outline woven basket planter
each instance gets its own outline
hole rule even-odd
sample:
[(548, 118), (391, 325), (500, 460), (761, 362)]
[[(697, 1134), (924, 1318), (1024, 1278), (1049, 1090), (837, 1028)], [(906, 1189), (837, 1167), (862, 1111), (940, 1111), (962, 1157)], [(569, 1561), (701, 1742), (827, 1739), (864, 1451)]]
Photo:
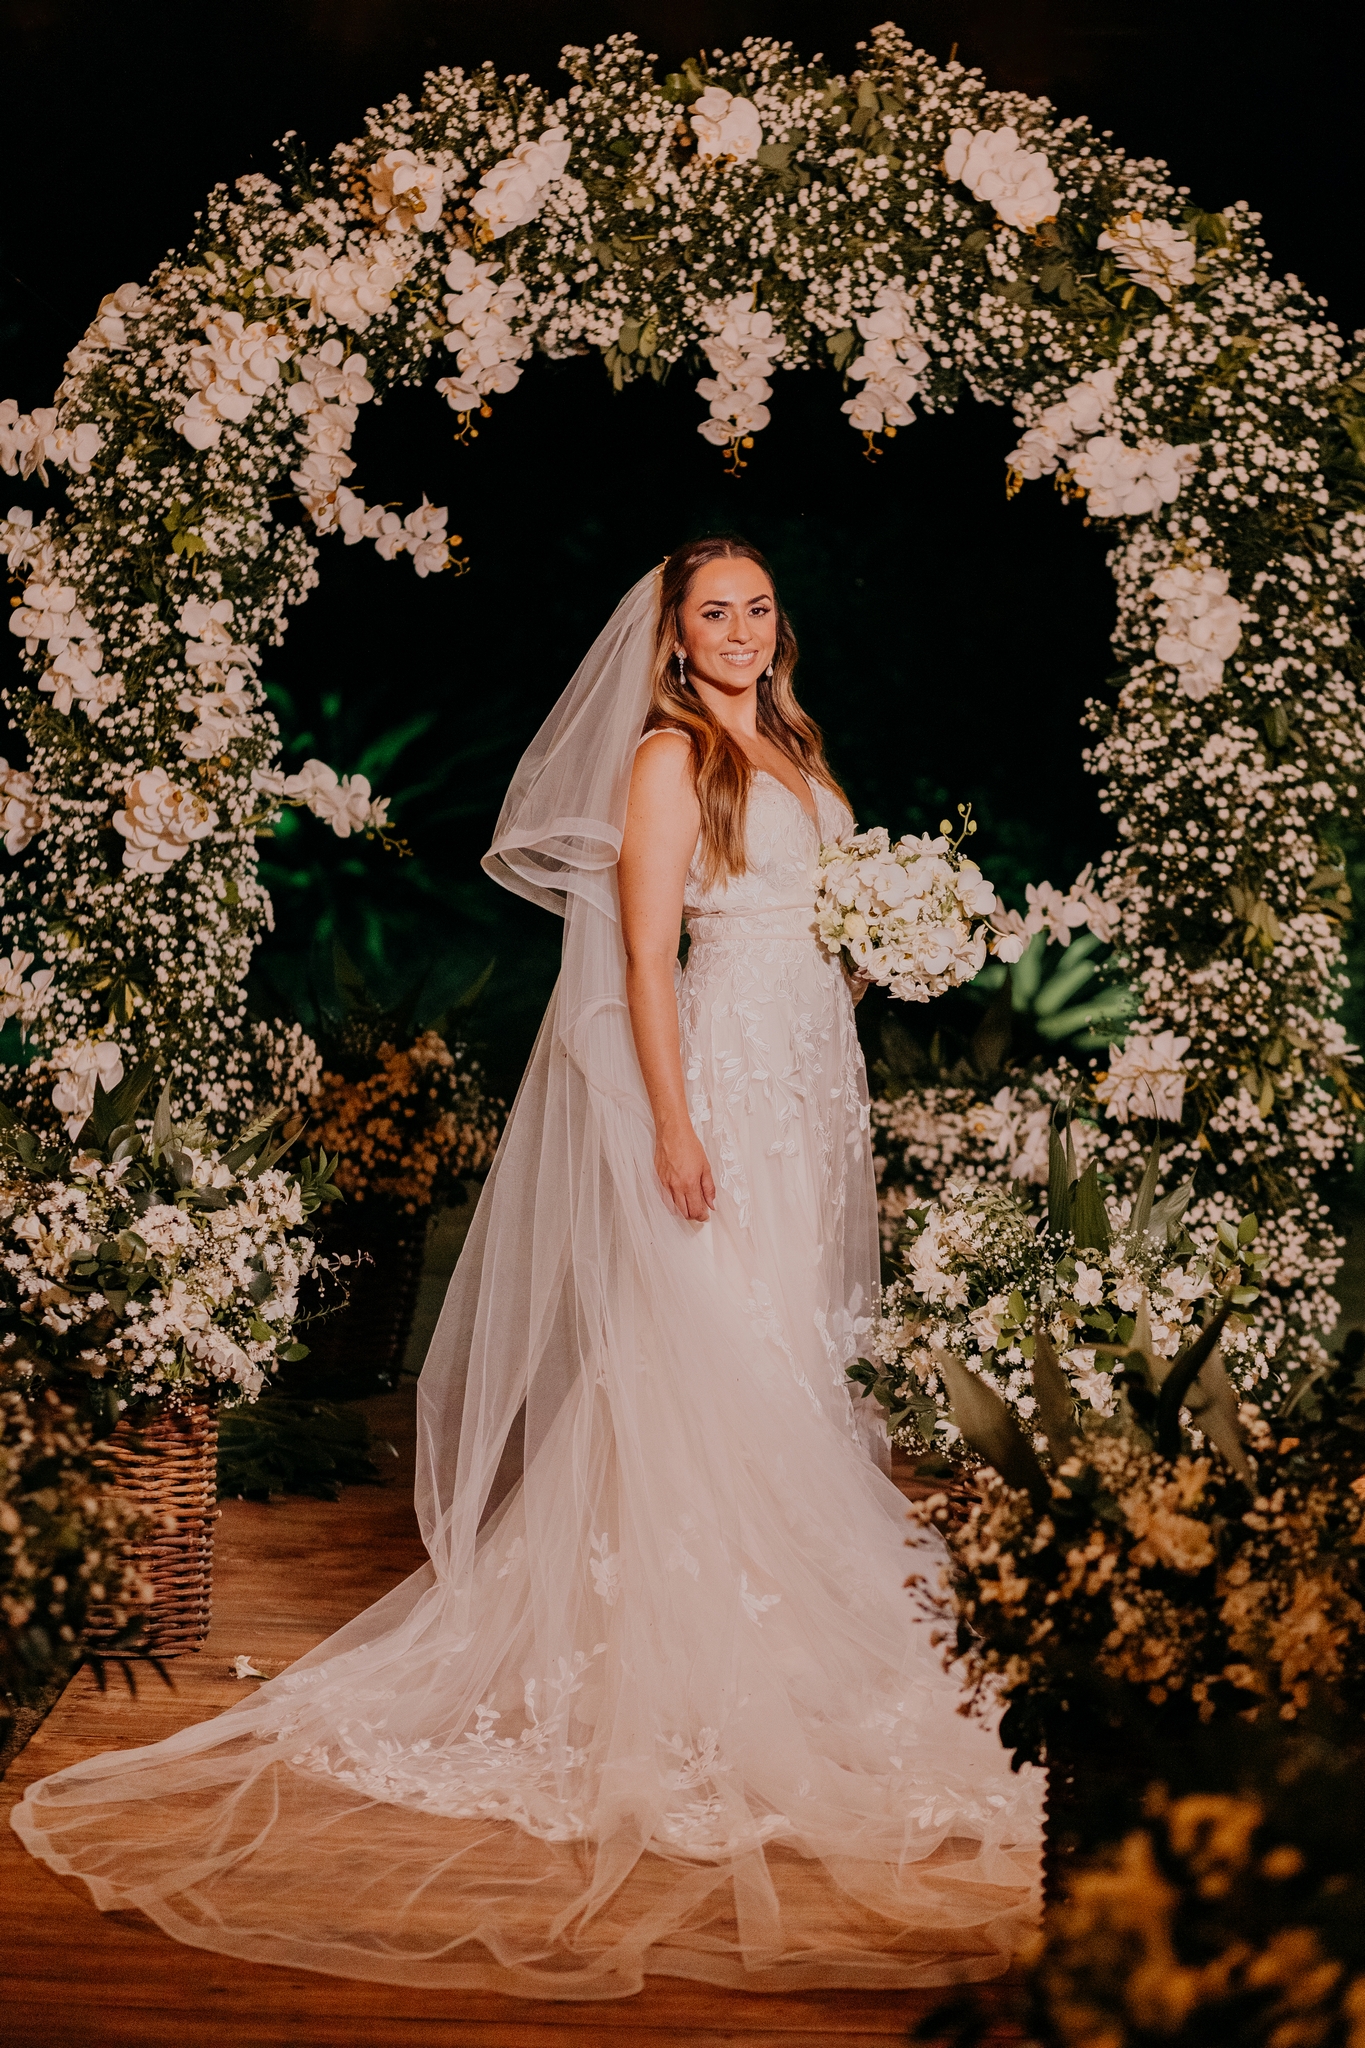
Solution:
[[(134, 1424), (123, 1418), (100, 1448), (100, 1456), (120, 1492), (134, 1504), (146, 1522), (146, 1533), (129, 1551), (152, 1588), (144, 1632), (135, 1650), (164, 1658), (199, 1650), (208, 1632), (211, 1609), (213, 1530), (218, 1515), (216, 1472), (218, 1421), (213, 1407), (199, 1400), (184, 1409), (151, 1411)], [(119, 1632), (109, 1607), (92, 1607), (87, 1634), (91, 1650), (116, 1651)]]

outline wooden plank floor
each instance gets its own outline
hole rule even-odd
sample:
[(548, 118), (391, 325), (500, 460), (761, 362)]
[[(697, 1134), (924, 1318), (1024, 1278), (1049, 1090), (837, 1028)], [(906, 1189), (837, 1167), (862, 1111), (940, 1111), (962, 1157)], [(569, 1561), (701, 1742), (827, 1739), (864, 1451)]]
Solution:
[[(768, 1995), (724, 1992), (678, 1979), (652, 1978), (637, 1997), (592, 2005), (401, 1988), (237, 1962), (176, 1944), (137, 1914), (99, 1915), (79, 1883), (58, 1878), (27, 1856), (7, 1825), (0, 1832), (0, 2040), (8, 2048), (310, 2048), (673, 2048), (725, 2043), (740, 2048), (798, 2048), (819, 2042), (886, 2048), (947, 1994), (834, 1992)], [(271, 1676), (385, 1591), (423, 1560), (411, 1504), (415, 1406), (411, 1389), (369, 1404), (372, 1422), (401, 1452), (389, 1486), (347, 1489), (340, 1502), (225, 1503), (216, 1548), (214, 1626), (202, 1653), (175, 1661), (173, 1693), (151, 1680), (134, 1700), (115, 1690), (101, 1696), (85, 1673), (76, 1679), (0, 1785), (4, 1813), (30, 1781), (96, 1751), (148, 1743), (239, 1701), (243, 1687), (230, 1676), (232, 1658), (246, 1652)], [(991, 1987), (984, 1994), (997, 2018), (987, 2039), (1001, 2044), (1026, 2038), (1009, 2014), (1011, 1990)]]

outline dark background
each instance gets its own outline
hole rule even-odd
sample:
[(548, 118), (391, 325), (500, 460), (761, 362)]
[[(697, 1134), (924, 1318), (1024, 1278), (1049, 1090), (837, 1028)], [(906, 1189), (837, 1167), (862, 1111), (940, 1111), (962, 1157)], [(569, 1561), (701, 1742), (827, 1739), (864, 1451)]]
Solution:
[[(1112, 606), (1102, 538), (1042, 484), (1005, 503), (1002, 458), (1015, 436), (1007, 413), (966, 403), (956, 418), (921, 421), (868, 465), (832, 374), (778, 376), (771, 425), (736, 481), (694, 430), (704, 412), (685, 364), (667, 384), (613, 393), (597, 362), (533, 363), (470, 447), (452, 445), (450, 415), (433, 393), (401, 394), (362, 415), (356, 481), (368, 498), (447, 503), (471, 572), (418, 582), (409, 565), (323, 541), (320, 586), (265, 664), (295, 766), (309, 753), (371, 776), (415, 850), (405, 862), (295, 817), (266, 855), (279, 929), (259, 956), (259, 1000), (307, 1006), (312, 970), (338, 934), (386, 995), (424, 975), (424, 1011), (435, 1015), (495, 958), (473, 1025), (503, 1090), (514, 1083), (554, 972), (557, 927), (482, 879), (477, 863), (515, 759), (623, 588), (695, 531), (740, 530), (771, 554), (803, 646), (800, 686), (863, 822), (901, 830), (935, 822), (947, 800), (977, 803), (983, 863), (1007, 896), (1045, 874), (1064, 886), (1110, 831), (1080, 762), (1079, 710), (1108, 674)], [(0, 395), (42, 405), (104, 291), (147, 275), (164, 250), (181, 245), (206, 188), (250, 169), (274, 170), (273, 137), (294, 128), (318, 155), (359, 131), (367, 105), (420, 87), (428, 65), (492, 61), (559, 90), (558, 48), (631, 28), (669, 69), (688, 51), (773, 32), (847, 70), (879, 10), (837, 5), (516, 0), (514, 5), (301, 0), (224, 11), (123, 0), (15, 0), (1, 8), (7, 196), (0, 250)], [(1201, 205), (1250, 200), (1280, 268), (1297, 270), (1349, 334), (1363, 318), (1359, 82), (1347, 10), (1132, 4), (1132, 0), (905, 0), (896, 17), (932, 53), (984, 66), (991, 84), (1045, 94), (1140, 154), (1164, 158)], [(11, 502), (41, 503), (40, 493), (5, 480)]]

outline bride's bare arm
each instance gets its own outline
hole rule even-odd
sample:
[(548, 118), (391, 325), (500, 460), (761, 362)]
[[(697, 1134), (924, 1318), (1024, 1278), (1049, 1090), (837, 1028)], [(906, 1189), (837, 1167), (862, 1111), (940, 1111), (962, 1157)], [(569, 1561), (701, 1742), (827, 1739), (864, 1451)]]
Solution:
[(627, 994), (636, 1048), (655, 1123), (655, 1165), (666, 1196), (675, 1213), (701, 1222), (715, 1205), (715, 1188), (706, 1155), (688, 1117), (680, 1053), (678, 1014), (674, 983), (686, 873), (697, 839), (701, 814), (691, 780), (689, 743), (681, 737), (663, 733), (644, 744), (636, 754), (618, 874), (623, 933), (627, 962)]

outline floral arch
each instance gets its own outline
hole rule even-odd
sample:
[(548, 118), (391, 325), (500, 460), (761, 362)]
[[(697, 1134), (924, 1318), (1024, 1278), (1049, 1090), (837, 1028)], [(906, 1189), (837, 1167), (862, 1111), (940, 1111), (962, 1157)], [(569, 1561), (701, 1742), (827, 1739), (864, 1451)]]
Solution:
[(1202, 1227), (1255, 1207), (1268, 1222), (1280, 1355), (1313, 1356), (1337, 1255), (1312, 1181), (1345, 1142), (1356, 1107), (1341, 1026), (1343, 878), (1329, 833), (1357, 811), (1363, 743), (1350, 616), (1365, 555), (1360, 468), (1365, 390), (1319, 300), (1272, 276), (1252, 211), (1201, 212), (1155, 162), (1133, 160), (1085, 123), (931, 58), (886, 25), (847, 80), (762, 39), (658, 81), (630, 37), (564, 53), (571, 87), (555, 101), (524, 79), (443, 68), (320, 165), (288, 155), (282, 184), (254, 175), (213, 191), (185, 256), (105, 298), (49, 410), (0, 405), (0, 466), (64, 483), (65, 506), (0, 522), (29, 677), (9, 705), (28, 737), (29, 765), (0, 775), (10, 870), (4, 875), (0, 1007), (37, 1037), (55, 1069), (57, 1105), (74, 1117), (136, 1053), (159, 1053), (211, 1116), (241, 1106), (262, 1051), (278, 1086), (309, 1051), (295, 1036), (248, 1044), (241, 985), (269, 905), (257, 879), (254, 836), (282, 802), (306, 804), (341, 832), (384, 830), (384, 801), (320, 763), (285, 779), (257, 662), (318, 578), (319, 539), (405, 557), (420, 577), (452, 566), (446, 510), (424, 503), (404, 516), (365, 503), (349, 450), (360, 409), (392, 386), (433, 381), (466, 435), (515, 387), (531, 354), (597, 351), (616, 384), (704, 357), (699, 429), (735, 466), (767, 425), (777, 370), (832, 369), (851, 430), (877, 438), (970, 395), (1015, 409), (1009, 489), (1047, 477), (1112, 529), (1119, 673), (1089, 705), (1089, 757), (1119, 830), (1116, 850), (1069, 892), (1037, 890), (1029, 923), (1063, 937), (1083, 921), (1120, 943), (1141, 1009), (1106, 1082), (1105, 1166), (1123, 1185), (1138, 1155), (1135, 1090), (1151, 1085), (1182, 1126), (1174, 1153), (1198, 1167)]

